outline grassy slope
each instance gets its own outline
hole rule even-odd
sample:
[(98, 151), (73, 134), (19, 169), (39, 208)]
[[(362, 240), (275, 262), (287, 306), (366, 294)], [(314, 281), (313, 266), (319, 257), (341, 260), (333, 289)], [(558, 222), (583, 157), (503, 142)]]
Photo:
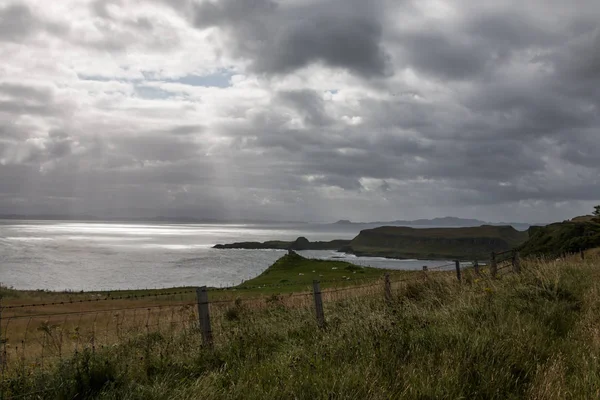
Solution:
[(355, 254), (362, 255), (366, 254), (390, 257), (411, 258), (438, 258), (487, 259), (492, 251), (504, 251), (518, 246), (527, 240), (528, 233), (518, 231), (508, 226), (479, 226), (481, 227), (457, 228), (437, 228), (419, 229), (404, 227), (383, 227), (361, 231), (359, 235), (351, 241), (350, 248)]
[[(257, 277), (247, 281), (242, 286), (252, 286), (271, 285), (295, 283), (299, 286), (307, 286), (312, 284), (313, 280), (327, 281), (332, 280), (340, 281), (346, 279), (353, 280), (358, 279), (373, 280), (379, 278), (386, 272), (393, 274), (406, 274), (406, 272), (400, 271), (395, 271), (358, 266), (344, 261), (307, 259), (295, 253), (284, 256), (278, 260), (270, 267)], [(322, 286), (327, 287), (329, 282), (323, 282)], [(285, 288), (281, 288), (278, 290), (285, 290)]]
[(574, 220), (551, 224), (543, 227), (534, 227), (530, 228), (530, 239), (521, 246), (520, 250), (523, 255), (537, 255), (541, 254), (549, 256), (555, 256), (565, 253), (571, 253), (600, 246), (600, 223), (594, 222), (590, 219), (580, 217)]
[(257, 310), (242, 304), (214, 322), (216, 346), (213, 351), (201, 348), (196, 331), (172, 341), (157, 335), (134, 337), (126, 345), (76, 357), (48, 376), (24, 376), (14, 382), (15, 388), (25, 384), (28, 390), (45, 387), (60, 387), (57, 391), (44, 394), (39, 398), (72, 398), (77, 392), (81, 398), (124, 399), (271, 399), (288, 398), (311, 399), (434, 399), (438, 398), (533, 399), (598, 398), (600, 394), (600, 276), (599, 259), (589, 255), (583, 263), (575, 257), (565, 262), (524, 262), (522, 275), (507, 275), (496, 281), (467, 277), (461, 286), (448, 274), (433, 274), (396, 290), (393, 304), (385, 304), (379, 291), (359, 299), (324, 303), (328, 327), (324, 332), (316, 329), (312, 307), (288, 309), (273, 303), (266, 309)]

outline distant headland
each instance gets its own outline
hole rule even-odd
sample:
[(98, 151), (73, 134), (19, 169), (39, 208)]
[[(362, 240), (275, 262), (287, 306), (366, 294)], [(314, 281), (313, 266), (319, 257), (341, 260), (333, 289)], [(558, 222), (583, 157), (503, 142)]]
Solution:
[(335, 240), (327, 242), (310, 242), (307, 238), (301, 237), (292, 242), (281, 241), (253, 242), (243, 242), (228, 244), (218, 244), (213, 247), (220, 249), (281, 249), (304, 250), (333, 250), (363, 256), (371, 256), (404, 259), (461, 259), (470, 260), (487, 258), (492, 251), (501, 252), (518, 246), (524, 243), (528, 237), (528, 233), (517, 230), (511, 226), (499, 226), (483, 225), (478, 227), (444, 228), (425, 228), (421, 229), (406, 227), (386, 226), (362, 230), (353, 240)]

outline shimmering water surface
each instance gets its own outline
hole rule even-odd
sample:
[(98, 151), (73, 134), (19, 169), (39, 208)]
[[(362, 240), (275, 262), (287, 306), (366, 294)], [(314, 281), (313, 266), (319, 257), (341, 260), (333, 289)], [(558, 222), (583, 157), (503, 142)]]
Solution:
[[(293, 240), (299, 236), (304, 236), (311, 240), (351, 239), (358, 231), (336, 229), (326, 225), (296, 225), (284, 224), (262, 225), (234, 224), (166, 224), (35, 221), (0, 221), (0, 283), (19, 289), (80, 290), (101, 290), (151, 288), (197, 285), (217, 286), (234, 284), (258, 275), (286, 252), (275, 250), (219, 250), (210, 248), (215, 244), (242, 241)], [(420, 269), (423, 265), (436, 266), (447, 262), (441, 261), (394, 260), (356, 256), (332, 251), (306, 251), (300, 253), (308, 257), (327, 259), (341, 259), (367, 266), (401, 269)]]

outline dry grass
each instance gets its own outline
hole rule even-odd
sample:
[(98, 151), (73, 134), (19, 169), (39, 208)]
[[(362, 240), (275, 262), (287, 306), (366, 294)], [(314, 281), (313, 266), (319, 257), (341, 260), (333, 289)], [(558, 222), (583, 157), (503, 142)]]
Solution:
[[(193, 323), (168, 332), (165, 315), (155, 315), (162, 325), (160, 329), (145, 331), (146, 319), (114, 336), (120, 345), (83, 352), (62, 362), (60, 370), (50, 367), (27, 374), (17, 373), (6, 387), (13, 394), (21, 394), (36, 388), (59, 388), (40, 395), (46, 398), (86, 398), (122, 399), (264, 398), (413, 399), (457, 398), (505, 399), (509, 398), (552, 399), (600, 398), (600, 257), (589, 251), (584, 262), (577, 256), (556, 260), (525, 260), (520, 276), (503, 269), (498, 279), (492, 279), (484, 268), (479, 276), (471, 270), (463, 271), (462, 283), (458, 283), (454, 272), (417, 272), (412, 279), (392, 283), (393, 298), (391, 303), (385, 302), (382, 280), (349, 290), (347, 286), (323, 289), (327, 329), (320, 330), (316, 327), (312, 292), (275, 294), (257, 298), (229, 298), (232, 302), (215, 302), (210, 305), (216, 347), (212, 351), (204, 347)], [(191, 322), (197, 317), (193, 306), (188, 313)], [(114, 318), (102, 322), (113, 327)]]

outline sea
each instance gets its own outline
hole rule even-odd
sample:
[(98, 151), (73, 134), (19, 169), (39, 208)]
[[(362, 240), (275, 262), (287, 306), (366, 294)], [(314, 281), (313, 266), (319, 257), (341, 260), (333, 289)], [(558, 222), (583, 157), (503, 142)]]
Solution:
[[(359, 233), (357, 228), (318, 224), (199, 224), (95, 222), (12, 220), (0, 220), (0, 284), (17, 289), (32, 290), (75, 291), (141, 289), (205, 285), (215, 287), (235, 285), (259, 275), (286, 252), (282, 250), (251, 250), (213, 249), (214, 244), (244, 241), (289, 240), (302, 236), (312, 240), (351, 239)], [(374, 257), (360, 257), (334, 251), (299, 251), (302, 256), (313, 258), (343, 260), (364, 266), (406, 270), (422, 269), (423, 264), (432, 267), (448, 263), (448, 261), (386, 259)]]

